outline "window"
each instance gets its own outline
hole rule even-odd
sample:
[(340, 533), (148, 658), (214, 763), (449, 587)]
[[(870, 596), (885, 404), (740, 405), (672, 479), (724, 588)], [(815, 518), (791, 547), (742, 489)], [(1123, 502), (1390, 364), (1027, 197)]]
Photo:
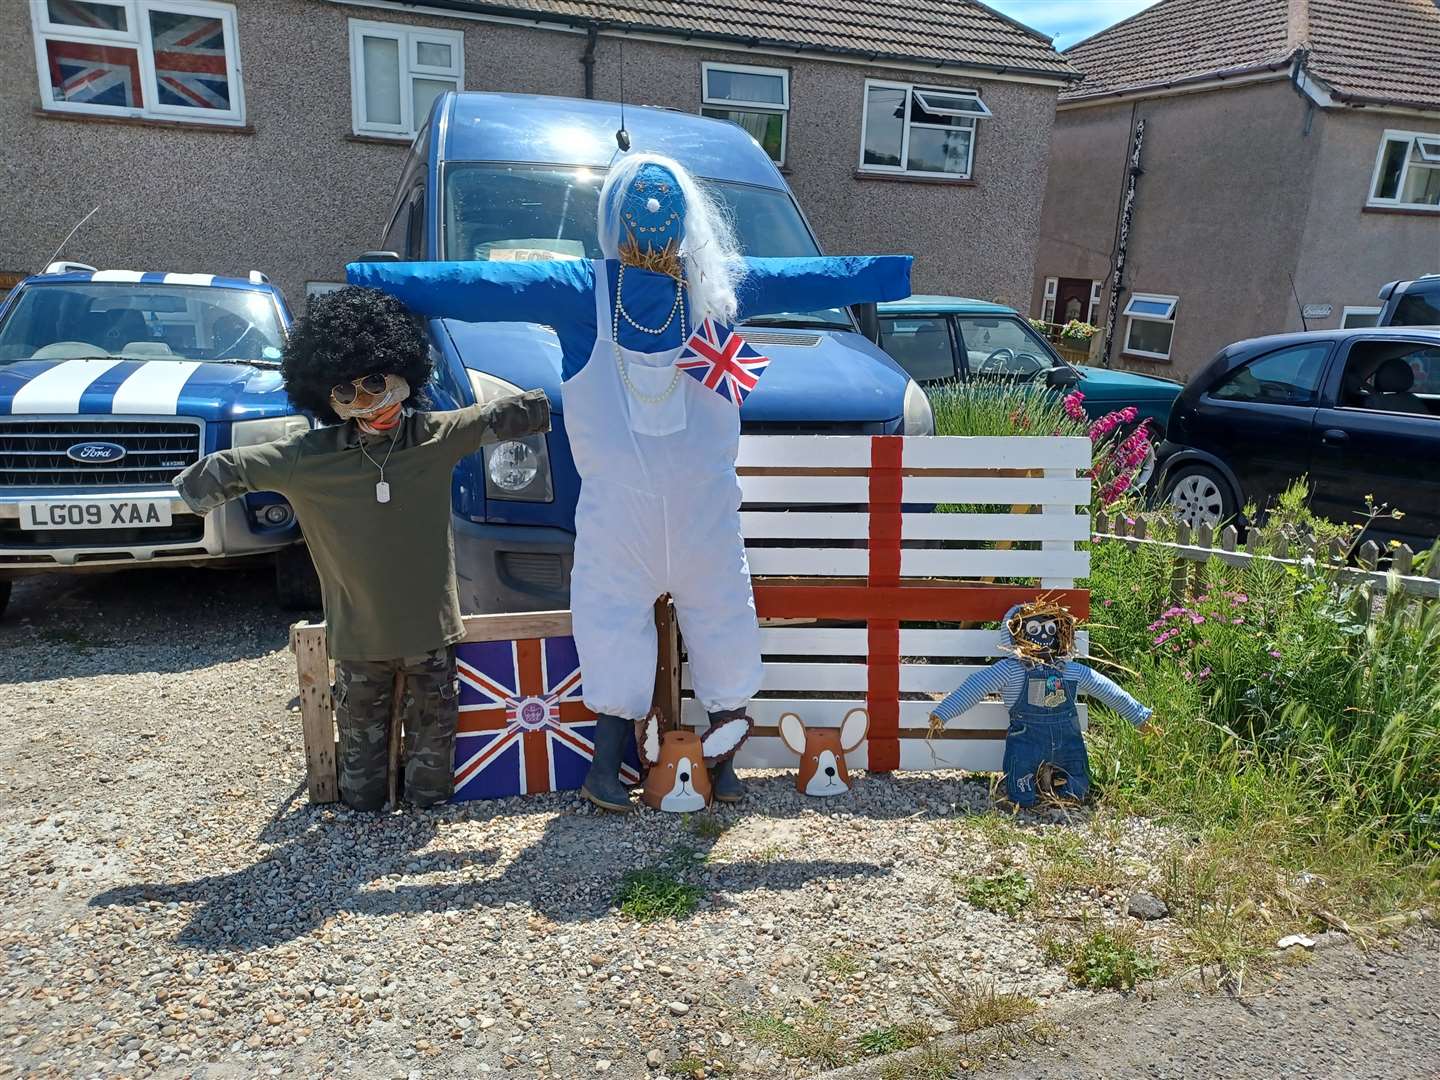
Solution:
[(1376, 325), (1382, 308), (1373, 306), (1345, 306), (1342, 311), (1341, 328), (1372, 327)]
[(412, 138), (428, 118), (434, 99), (448, 91), (462, 89), (463, 55), (463, 33), (458, 31), (407, 28), (396, 24), (351, 20), (349, 24), (353, 130), (355, 134)]
[(1289, 405), (1305, 405), (1313, 402), (1323, 374), (1329, 346), (1323, 342), (1282, 349), (1262, 357), (1235, 371), (1211, 393), (1211, 397), (1224, 400)]
[(1092, 282), (1089, 304), (1086, 321), (1092, 325), (1096, 325), (1096, 318), (1098, 313), (1101, 297), (1101, 290), (1102, 282), (1097, 280)]
[(992, 115), (975, 90), (919, 88), (910, 85), (867, 80), (862, 125), (862, 152), (860, 166), (861, 171), (967, 179), (972, 175), (976, 121)]
[(1341, 394), (1341, 406), (1428, 417), (1440, 417), (1440, 348), (1431, 343), (1406, 342), (1386, 339), (1356, 341), (1347, 359)]
[(245, 123), (234, 5), (196, 0), (30, 0), (42, 106), (51, 111), (239, 125)]
[(766, 151), (777, 164), (783, 164), (785, 159), (789, 97), (789, 71), (782, 69), (707, 63), (702, 64), (702, 115), (732, 122), (745, 129)]
[(957, 335), (962, 347), (962, 365), (969, 373), (984, 377), (1029, 379), (1056, 365), (1056, 359), (1047, 346), (1022, 319), (1009, 316), (972, 316), (962, 315), (955, 318)]
[(1440, 135), (1388, 130), (1383, 135), (1378, 152), (1368, 205), (1440, 211)]
[(952, 379), (955, 375), (955, 354), (947, 319), (940, 317), (921, 317), (917, 318), (885, 318), (880, 321), (881, 347), (894, 359), (918, 382)]
[(1124, 348), (1124, 352), (1151, 359), (1169, 360), (1174, 324), (1174, 315), (1179, 298), (1172, 296), (1134, 293), (1122, 311), (1128, 320)]
[(1432, 274), (1412, 282), (1401, 297), (1390, 320), (1388, 325), (1401, 326), (1431, 326), (1440, 325), (1440, 278)]
[(1054, 324), (1058, 283), (1058, 277), (1046, 277), (1045, 281), (1041, 319), (1048, 324)]

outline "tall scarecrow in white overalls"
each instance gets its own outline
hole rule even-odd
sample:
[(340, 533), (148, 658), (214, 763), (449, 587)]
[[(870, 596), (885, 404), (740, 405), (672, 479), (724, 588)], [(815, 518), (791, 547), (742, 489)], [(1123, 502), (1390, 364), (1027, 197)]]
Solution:
[[(652, 607), (661, 594), (672, 595), (691, 666), (694, 690), (714, 725), (740, 716), (761, 682), (759, 632), (739, 516), (741, 493), (735, 470), (740, 430), (739, 407), (768, 363), (730, 330), (734, 322), (760, 313), (813, 310), (909, 295), (909, 256), (742, 259), (724, 214), (684, 168), (666, 157), (636, 154), (611, 169), (599, 194), (598, 235), (601, 258), (503, 261), (432, 263), (367, 263), (348, 266), (349, 280), (393, 293), (418, 315), (467, 321), (522, 321), (554, 327), (563, 352), (562, 417), (582, 486), (577, 509), (571, 604), (586, 705), (598, 714), (594, 758), (581, 793), (606, 810), (632, 809), (618, 774), (627, 734), (652, 706), (657, 643)], [(735, 803), (745, 792), (728, 758), (718, 763), (712, 778), (715, 798)]]

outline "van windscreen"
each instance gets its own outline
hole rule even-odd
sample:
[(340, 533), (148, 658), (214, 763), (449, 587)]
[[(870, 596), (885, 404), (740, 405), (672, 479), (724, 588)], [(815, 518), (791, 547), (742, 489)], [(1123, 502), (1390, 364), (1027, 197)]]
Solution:
[[(446, 165), (444, 187), (444, 256), (451, 261), (505, 261), (560, 258), (597, 259), (602, 257), (597, 235), (598, 196), (605, 172), (587, 168), (459, 162)], [(802, 257), (820, 254), (814, 241), (787, 192), (732, 183), (705, 181), (707, 189), (719, 198), (732, 219), (743, 254), (753, 257)], [(815, 312), (816, 321), (851, 325), (840, 311)]]

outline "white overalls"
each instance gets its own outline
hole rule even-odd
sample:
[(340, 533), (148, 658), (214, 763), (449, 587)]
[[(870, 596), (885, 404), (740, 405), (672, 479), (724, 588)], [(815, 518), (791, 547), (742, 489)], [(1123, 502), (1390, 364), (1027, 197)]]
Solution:
[[(660, 594), (671, 593), (688, 650), (695, 694), (708, 712), (743, 707), (760, 687), (762, 673), (757, 622), (739, 516), (741, 493), (734, 469), (739, 445), (739, 409), (673, 366), (680, 348), (649, 354), (618, 348), (613, 339), (610, 291), (604, 260), (594, 263), (597, 337), (589, 362), (563, 386), (563, 415), (574, 460), (582, 482), (576, 513), (575, 559), (571, 587), (573, 631), (584, 676), (584, 701), (594, 711), (632, 719), (645, 717), (652, 702), (657, 654), (653, 607)], [(644, 400), (624, 384), (621, 360), (632, 384)]]

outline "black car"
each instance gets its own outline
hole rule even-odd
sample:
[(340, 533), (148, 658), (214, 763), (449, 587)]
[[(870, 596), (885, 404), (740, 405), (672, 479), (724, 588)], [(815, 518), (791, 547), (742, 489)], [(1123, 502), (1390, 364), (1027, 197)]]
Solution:
[(1440, 274), (1429, 274), (1413, 280), (1389, 282), (1381, 288), (1377, 297), (1385, 303), (1376, 322), (1381, 326), (1440, 326)]
[(1440, 328), (1392, 327), (1330, 330), (1276, 335), (1228, 345), (1188, 383), (1175, 403), (1157, 465), (1156, 490), (1192, 524), (1237, 518), (1244, 505), (1252, 503), (1262, 511), (1297, 477), (1308, 474), (1313, 488), (1312, 508), (1321, 516), (1337, 522), (1354, 521), (1369, 495), (1406, 515), (1375, 530), (1377, 535), (1427, 546), (1440, 534)]

